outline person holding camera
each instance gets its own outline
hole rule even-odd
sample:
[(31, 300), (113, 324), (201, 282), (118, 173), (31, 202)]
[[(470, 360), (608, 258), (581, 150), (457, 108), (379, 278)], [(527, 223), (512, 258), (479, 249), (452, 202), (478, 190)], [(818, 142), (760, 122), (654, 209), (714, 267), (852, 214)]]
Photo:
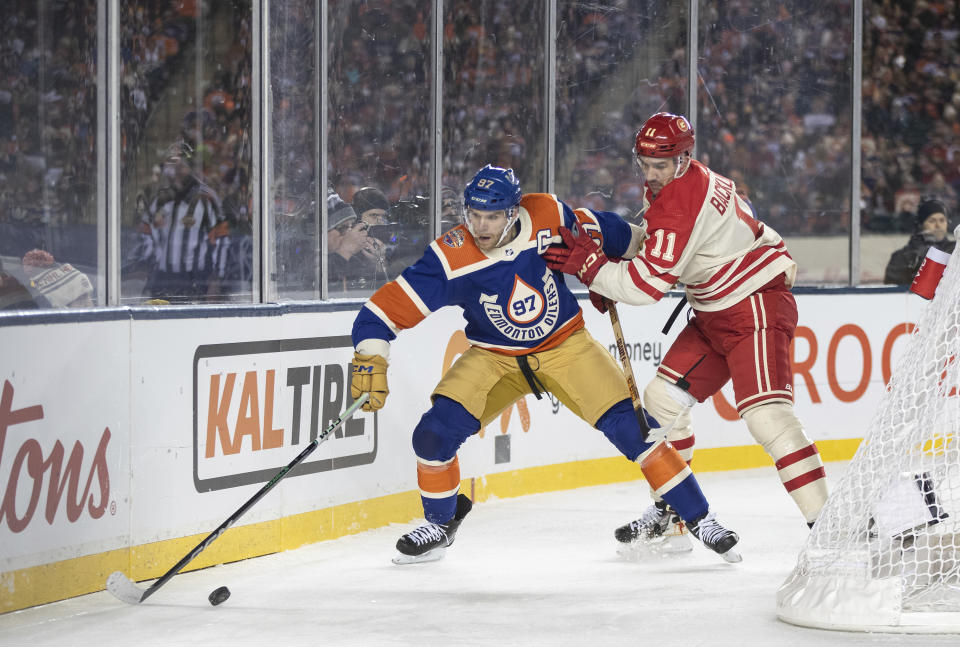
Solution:
[(947, 253), (952, 253), (956, 243), (949, 235), (949, 224), (944, 204), (938, 200), (930, 199), (919, 204), (916, 214), (916, 229), (905, 246), (894, 252), (889, 259), (885, 272), (884, 284), (909, 285), (913, 280), (931, 245)]
[[(371, 288), (387, 282), (385, 266), (386, 246), (384, 242), (370, 235), (371, 224), (366, 220), (360, 218), (352, 205), (342, 200), (339, 195), (331, 194), (328, 198), (328, 283), (332, 289), (345, 291)], [(375, 220), (376, 216), (368, 216), (368, 220)]]
[(359, 219), (371, 226), (388, 224), (390, 210), (390, 203), (386, 196), (378, 189), (367, 185), (356, 191), (353, 197), (352, 206)]

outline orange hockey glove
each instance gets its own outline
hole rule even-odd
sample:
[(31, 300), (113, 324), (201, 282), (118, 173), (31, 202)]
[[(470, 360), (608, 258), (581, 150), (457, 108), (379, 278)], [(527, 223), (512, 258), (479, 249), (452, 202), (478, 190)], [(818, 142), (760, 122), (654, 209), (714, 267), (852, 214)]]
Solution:
[(386, 372), (388, 363), (386, 359), (379, 355), (361, 355), (355, 352), (353, 362), (351, 385), (351, 397), (355, 400), (365, 393), (370, 393), (369, 399), (362, 407), (363, 411), (376, 411), (383, 407), (389, 391), (387, 385)]

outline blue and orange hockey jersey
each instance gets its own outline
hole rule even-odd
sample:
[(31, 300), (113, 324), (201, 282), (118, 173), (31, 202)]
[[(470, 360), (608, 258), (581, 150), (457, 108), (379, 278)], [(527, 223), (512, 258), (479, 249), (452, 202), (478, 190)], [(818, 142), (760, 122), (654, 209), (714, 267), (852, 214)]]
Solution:
[(366, 339), (393, 340), (399, 331), (415, 326), (431, 313), (445, 306), (461, 306), (466, 321), (465, 334), (471, 344), (507, 355), (522, 355), (553, 348), (585, 324), (576, 298), (565, 284), (563, 275), (548, 268), (541, 255), (552, 243), (559, 242), (558, 227), (572, 227), (575, 220), (599, 242), (608, 256), (622, 257), (630, 244), (632, 231), (629, 225), (615, 213), (579, 209), (575, 211), (551, 194), (534, 193), (523, 196), (519, 208), (519, 234), (510, 242), (487, 253), (478, 248), (466, 225), (460, 225), (431, 243), (420, 260), (403, 271), (399, 277), (377, 290), (359, 311), (353, 326), (352, 335), (354, 346)]

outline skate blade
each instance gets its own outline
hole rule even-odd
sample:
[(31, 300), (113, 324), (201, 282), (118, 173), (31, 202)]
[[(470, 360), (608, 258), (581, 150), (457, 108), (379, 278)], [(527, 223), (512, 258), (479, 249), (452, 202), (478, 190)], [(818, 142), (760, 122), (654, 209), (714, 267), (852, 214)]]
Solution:
[(431, 562), (440, 560), (444, 557), (447, 547), (441, 546), (416, 556), (403, 554), (398, 552), (391, 560), (393, 564), (402, 565)]
[(663, 552), (668, 553), (687, 553), (693, 551), (693, 545), (688, 535), (684, 534), (680, 535), (675, 535), (667, 536), (663, 543)]
[(742, 556), (735, 550), (731, 548), (731, 549), (719, 555), (727, 562), (730, 563), (738, 563), (742, 562)]
[(674, 535), (676, 536), (660, 537), (653, 540), (638, 540), (624, 544), (618, 544), (617, 553), (621, 558), (630, 561), (644, 561), (674, 558), (693, 552), (692, 543), (687, 535)]

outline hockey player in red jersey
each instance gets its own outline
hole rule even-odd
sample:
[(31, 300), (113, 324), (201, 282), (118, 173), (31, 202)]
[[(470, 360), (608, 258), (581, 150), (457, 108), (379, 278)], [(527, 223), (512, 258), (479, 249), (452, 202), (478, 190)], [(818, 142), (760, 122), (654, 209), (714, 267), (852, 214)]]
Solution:
[[(590, 290), (611, 299), (634, 305), (653, 304), (678, 283), (683, 284), (694, 315), (669, 349), (644, 393), (644, 407), (659, 421), (672, 445), (689, 461), (692, 456), (694, 438), (688, 413), (692, 405), (713, 395), (732, 378), (737, 410), (753, 436), (774, 460), (781, 482), (811, 526), (828, 496), (825, 474), (816, 445), (809, 439), (794, 411), (790, 348), (797, 322), (797, 307), (791, 291), (797, 268), (779, 234), (754, 218), (751, 207), (738, 195), (734, 183), (692, 158), (694, 131), (685, 117), (663, 112), (650, 116), (636, 136), (634, 154), (645, 181), (644, 242), (635, 256), (616, 263), (588, 237), (561, 230), (567, 248), (555, 248), (543, 255), (551, 268), (577, 275)], [(640, 519), (617, 530), (617, 538), (627, 542), (662, 533), (669, 524), (670, 510), (659, 500)]]
[(417, 457), (417, 477), (426, 523), (399, 538), (395, 563), (403, 564), (441, 559), (471, 507), (470, 499), (459, 493), (460, 474), (457, 451), (461, 444), (525, 394), (551, 391), (574, 413), (601, 431), (630, 460), (636, 462), (657, 494), (670, 503), (702, 542), (729, 561), (740, 561), (733, 548), (739, 537), (717, 522), (685, 460), (667, 443), (646, 441), (631, 400), (625, 377), (609, 352), (586, 332), (579, 304), (559, 273), (550, 270), (541, 256), (557, 238), (558, 229), (575, 225), (596, 235), (606, 253), (620, 256), (633, 252), (640, 243), (639, 233), (613, 213), (573, 210), (551, 194), (523, 194), (512, 170), (487, 165), (477, 173), (464, 190), (464, 222), (428, 245), (422, 258), (394, 280), (376, 291), (360, 310), (353, 325), (354, 358), (351, 391), (354, 398), (370, 393), (365, 409), (376, 410), (383, 406), (388, 392), (386, 375), (390, 343), (401, 330), (415, 326), (432, 312), (450, 304), (462, 308), (470, 347), (448, 370), (431, 394), (432, 405), (413, 431), (412, 443)]

